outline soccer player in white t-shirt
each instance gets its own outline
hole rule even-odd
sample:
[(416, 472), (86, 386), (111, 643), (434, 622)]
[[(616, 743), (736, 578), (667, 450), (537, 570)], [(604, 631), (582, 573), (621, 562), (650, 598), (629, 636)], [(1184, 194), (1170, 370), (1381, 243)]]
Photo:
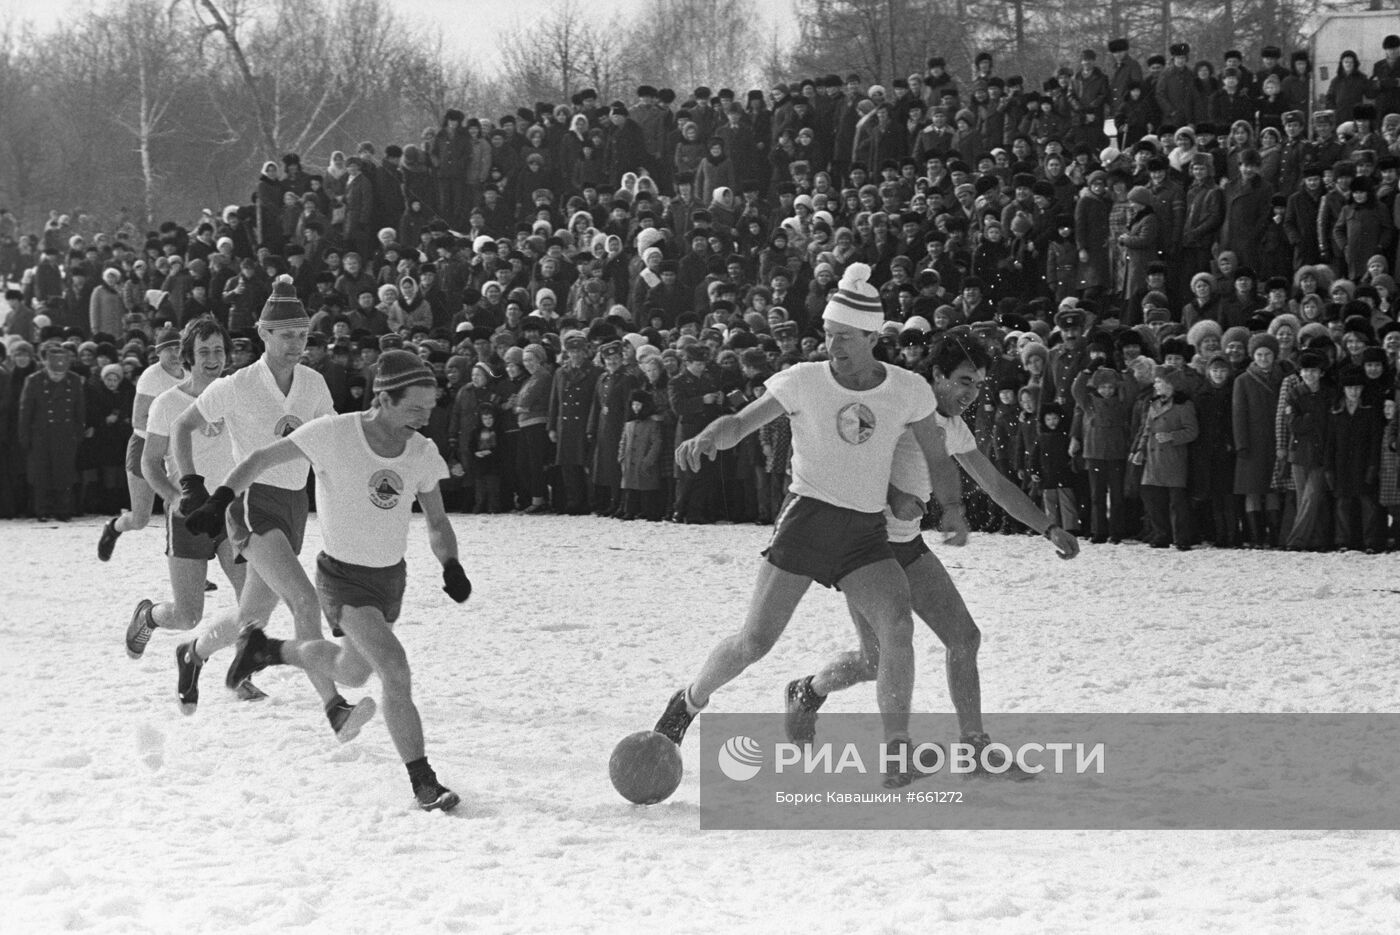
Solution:
[(150, 521), (155, 492), (143, 475), (143, 450), (147, 440), (149, 410), (157, 397), (186, 378), (186, 372), (181, 360), (181, 334), (171, 327), (158, 333), (155, 344), (158, 360), (156, 365), (147, 367), (138, 378), (132, 416), (133, 433), (128, 443), (125, 463), (131, 509), (123, 511), (103, 525), (98, 544), (98, 557), (104, 562), (110, 560), (117, 540), (122, 533), (143, 529)]
[[(962, 742), (971, 745), (979, 756), (989, 740), (982, 723), (980, 684), (976, 662), (981, 635), (947, 570), (923, 541), (919, 524), (932, 488), (927, 463), (909, 432), (897, 446), (890, 482), (891, 498), (884, 514), (890, 542), (908, 580), (914, 611), (947, 647), (947, 681), (959, 722)], [(1045, 535), (1063, 559), (1073, 559), (1080, 550), (1075, 537), (1050, 520), (1018, 486), (999, 472), (981, 451), (961, 413), (977, 399), (991, 361), (980, 341), (963, 327), (947, 333), (932, 354), (933, 391), (937, 401), (936, 418), (945, 429), (948, 454), (1012, 517)], [(848, 595), (848, 603), (860, 642), (860, 649), (838, 655), (815, 675), (790, 682), (786, 691), (787, 735), (793, 743), (811, 744), (815, 738), (816, 713), (829, 693), (877, 677), (881, 648), (874, 625), (865, 612)]]
[[(176, 508), (181, 496), (169, 443), (172, 425), (225, 370), (228, 348), (227, 335), (215, 320), (204, 316), (187, 325), (181, 337), (180, 357), (190, 376), (158, 396), (150, 408), (141, 465), (145, 479), (166, 502), (166, 548), (173, 600), (159, 603), (144, 599), (139, 602), (126, 632), (127, 653), (133, 658), (141, 657), (153, 631), (158, 628), (185, 631), (193, 629), (203, 618), (208, 561), (217, 557), (238, 595), (243, 587), (246, 565), (236, 564), (232, 548), (222, 531), (216, 536), (190, 534)], [(183, 713), (192, 714), (198, 702), (197, 678), (204, 659), (223, 639), (223, 646), (237, 637), (237, 610), (233, 608), (219, 615), (194, 639), (178, 645), (176, 652), (178, 678), (177, 693)], [(230, 440), (222, 422), (210, 423), (193, 441), (194, 467), (204, 476), (219, 484), (234, 465)], [(266, 696), (249, 683), (239, 691), (246, 700), (257, 700)], [(197, 652), (199, 639), (204, 640), (203, 653)]]
[[(443, 567), (444, 591), (460, 603), (468, 598), (472, 588), (458, 560), (456, 538), (442, 504), (439, 482), (449, 473), (433, 442), (419, 433), (436, 405), (437, 385), (433, 373), (415, 354), (391, 349), (380, 358), (374, 384), (375, 409), (317, 419), (244, 459), (230, 474), (223, 489), (235, 494), (248, 488), (255, 479), (282, 466), (311, 462), (318, 480), (318, 510), (325, 546), (317, 561), (317, 589), (327, 617), (345, 632), (349, 646), (322, 640), (274, 640), (255, 627), (242, 635), (230, 676), (240, 680), (268, 665), (292, 664), (344, 684), (363, 685), (372, 670), (382, 681), (385, 724), (406, 766), (418, 805), (425, 810), (450, 809), (459, 803), (457, 795), (439, 783), (426, 758), (421, 721), (410, 692), (410, 673), (405, 651), (393, 629), (401, 609), (406, 580), (405, 553), (413, 501), (420, 503), (427, 523), (430, 546)], [(200, 510), (213, 512), (219, 492)]]
[[(957, 543), (966, 542), (966, 522), (961, 513), (957, 478), (934, 416), (935, 400), (927, 382), (913, 373), (879, 362), (873, 354), (884, 315), (876, 290), (868, 284), (869, 267), (856, 263), (848, 267), (823, 316), (828, 362), (799, 364), (768, 379), (764, 394), (736, 415), (722, 418), (677, 448), (676, 463), (690, 470), (783, 413), (792, 425), (792, 491), (779, 514), (743, 628), (717, 645), (694, 681), (674, 695), (654, 729), (679, 744), (694, 715), (708, 703), (711, 694), (766, 654), (783, 631), (811, 582), (839, 587), (872, 622), (881, 646), (876, 690), (887, 742), (907, 744), (914, 664), (909, 586), (888, 542), (883, 516), (895, 446), (909, 428), (933, 471), (940, 501), (950, 505), (944, 515)], [(906, 780), (891, 774), (886, 783), (903, 784)]]
[[(204, 478), (195, 470), (191, 455), (192, 436), (221, 420), (230, 435), (234, 457), (240, 459), (334, 409), (324, 377), (299, 362), (309, 334), (309, 319), (288, 275), (279, 276), (261, 313), (257, 329), (266, 349), (259, 361), (213, 383), (174, 424), (171, 442), (183, 493), (179, 506), (188, 530), (216, 534), (223, 522), (195, 522), (194, 512), (210, 498)], [(298, 559), (309, 509), (306, 488), (308, 466), (304, 459), (269, 471), (237, 498), (216, 500), (218, 518), (226, 515), (229, 539), (249, 567), (239, 604), (242, 627), (265, 627), (279, 600), (287, 601), (299, 640), (321, 638), (321, 611), (314, 590)], [(338, 740), (350, 741), (375, 712), (372, 697), (352, 706), (337, 692), (333, 681), (316, 673), (307, 673)], [(227, 688), (237, 691), (241, 681), (225, 677)]]

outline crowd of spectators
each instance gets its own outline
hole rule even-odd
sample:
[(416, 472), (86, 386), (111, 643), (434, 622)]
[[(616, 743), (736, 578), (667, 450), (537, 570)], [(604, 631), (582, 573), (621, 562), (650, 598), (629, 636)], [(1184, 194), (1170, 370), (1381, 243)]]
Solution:
[[(53, 213), (37, 234), (0, 209), (0, 268), (8, 282), (0, 392), (0, 517), (33, 514), (39, 486), (77, 488), (77, 509), (110, 513), (126, 495), (121, 464), (137, 374), (153, 361), (155, 332), (210, 314), (231, 332), (235, 368), (259, 354), (254, 323), (276, 276), (289, 274), (313, 318), (306, 362), (324, 376), (340, 412), (367, 406), (376, 356), (389, 347), (412, 347), (440, 372), (440, 404), (428, 429), (452, 468), (446, 495), (453, 510), (585, 513), (685, 522), (771, 522), (786, 486), (789, 436), (782, 419), (695, 474), (673, 466), (674, 445), (757, 396), (772, 371), (822, 357), (821, 308), (851, 262), (869, 265), (887, 312), (880, 350), (891, 364), (927, 373), (928, 344), (960, 328), (993, 351), (994, 364), (969, 420), (984, 451), (1065, 526), (1101, 541), (1307, 549), (1394, 549), (1400, 529), (1397, 477), (1397, 183), (1400, 178), (1400, 36), (1390, 35), (1367, 73), (1358, 52), (1345, 52), (1326, 94), (1313, 100), (1308, 54), (1264, 47), (1256, 65), (1230, 50), (1219, 68), (1178, 44), (1140, 64), (1123, 38), (1038, 82), (998, 74), (991, 54), (978, 55), (974, 74), (958, 79), (934, 56), (924, 72), (868, 86), (859, 75), (813, 77), (747, 92), (637, 88), (634, 101), (602, 104), (593, 90), (493, 118), (453, 109), (412, 143), (364, 144), (313, 169), (294, 153), (266, 163), (246, 203), (144, 233), (130, 224), (103, 231), (86, 215)], [(974, 526), (1015, 534), (1016, 524), (969, 491)]]

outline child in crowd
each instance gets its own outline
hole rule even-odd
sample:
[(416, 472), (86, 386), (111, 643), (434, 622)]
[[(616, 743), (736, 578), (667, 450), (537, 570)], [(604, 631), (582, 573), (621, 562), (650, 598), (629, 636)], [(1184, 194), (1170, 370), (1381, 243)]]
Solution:
[(505, 509), (501, 499), (501, 463), (500, 452), (501, 438), (497, 428), (497, 409), (489, 404), (482, 404), (477, 411), (478, 425), (471, 432), (469, 444), (472, 460), (472, 473), (475, 483), (474, 511), (478, 513), (500, 513)]
[(1153, 394), (1131, 456), (1134, 462), (1143, 466), (1141, 490), (1151, 529), (1150, 545), (1154, 548), (1165, 548), (1174, 544), (1178, 550), (1186, 551), (1191, 548), (1190, 513), (1187, 493), (1188, 445), (1197, 438), (1199, 429), (1194, 405), (1185, 393), (1186, 381), (1183, 371), (1175, 367), (1159, 366), (1154, 373)]
[(641, 518), (651, 521), (660, 521), (663, 507), (659, 466), (662, 440), (660, 423), (652, 419), (655, 412), (655, 405), (651, 393), (645, 390), (635, 390), (629, 398), (630, 411), (624, 424), (619, 449), (619, 458), (622, 470), (623, 511), (620, 518), (627, 520)]
[(1069, 435), (1064, 422), (1064, 408), (1057, 403), (1049, 403), (1040, 410), (1040, 432), (1031, 453), (1030, 461), (1031, 479), (1041, 488), (1043, 505), (1048, 519), (1076, 536), (1079, 530), (1078, 508), (1074, 491), (1072, 459), (1069, 453)]

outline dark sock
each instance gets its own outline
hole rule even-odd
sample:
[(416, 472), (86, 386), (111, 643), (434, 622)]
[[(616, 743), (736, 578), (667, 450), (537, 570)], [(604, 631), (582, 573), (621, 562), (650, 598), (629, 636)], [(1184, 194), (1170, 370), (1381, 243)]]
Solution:
[(816, 692), (813, 686), (814, 675), (803, 680), (802, 684), (803, 692), (807, 700), (815, 702), (823, 701), (827, 696)]
[(145, 609), (145, 616), (146, 624), (151, 628), (158, 628), (159, 624), (155, 620), (153, 614), (156, 605), (152, 604)]
[(325, 703), (325, 712), (329, 717), (333, 711), (343, 706), (347, 706), (346, 700), (338, 692), (334, 697)]
[(412, 785), (415, 790), (429, 782), (436, 781), (435, 774), (426, 757), (421, 757), (404, 764), (407, 771)]
[(266, 653), (268, 665), (276, 665), (283, 664), (282, 649), (284, 641), (280, 639), (266, 638)]

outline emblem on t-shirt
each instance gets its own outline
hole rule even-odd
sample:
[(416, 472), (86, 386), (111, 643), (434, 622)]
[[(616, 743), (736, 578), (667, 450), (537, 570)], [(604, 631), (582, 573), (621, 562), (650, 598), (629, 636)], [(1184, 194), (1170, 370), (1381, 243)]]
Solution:
[(371, 502), (378, 508), (386, 510), (393, 509), (398, 503), (404, 487), (403, 479), (393, 470), (384, 469), (376, 472), (371, 476), (369, 484), (369, 493)]
[(292, 414), (288, 414), (279, 419), (274, 428), (274, 434), (280, 438), (285, 438), (303, 424), (302, 420), (297, 416)]
[(223, 434), (225, 426), (225, 421), (221, 419), (215, 422), (206, 422), (202, 432), (203, 436), (207, 438), (216, 438)]
[(859, 445), (869, 440), (876, 428), (876, 419), (872, 411), (862, 403), (850, 403), (840, 409), (837, 415), (837, 431), (841, 438), (850, 444)]

